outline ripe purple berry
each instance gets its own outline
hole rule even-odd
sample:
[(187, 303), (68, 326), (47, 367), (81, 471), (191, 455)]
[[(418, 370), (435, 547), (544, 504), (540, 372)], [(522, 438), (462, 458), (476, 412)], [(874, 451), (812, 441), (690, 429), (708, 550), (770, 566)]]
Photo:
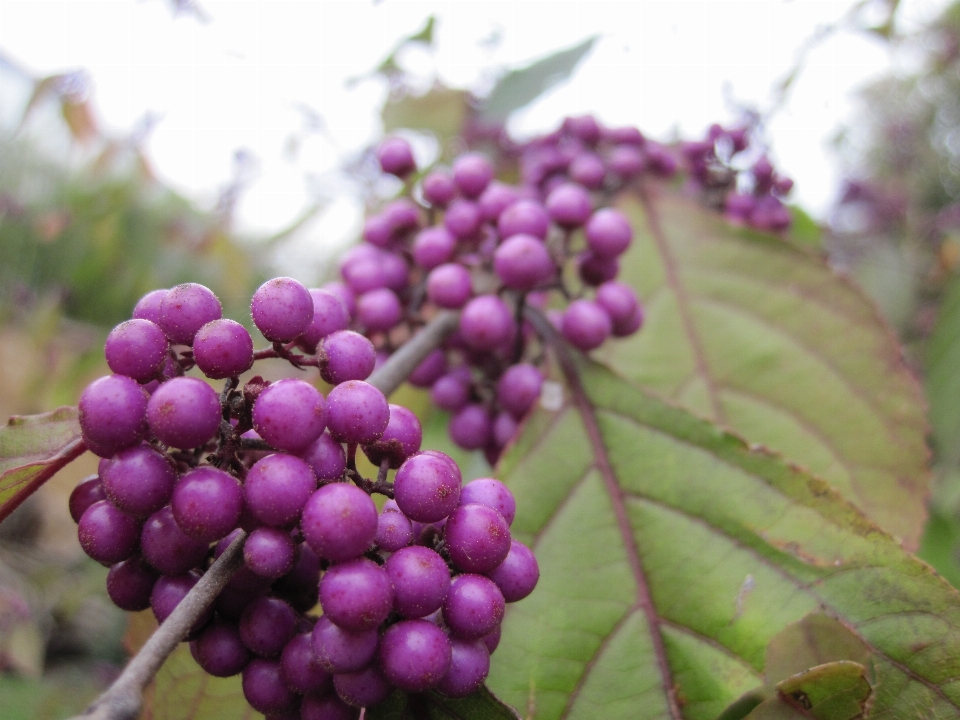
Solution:
[(375, 539), (378, 525), (378, 516), (376, 507), (369, 495), (358, 487), (344, 483), (332, 483), (322, 487), (311, 495), (304, 506), (301, 524), (304, 540), (320, 557), (335, 561), (342, 561), (358, 557), (372, 545)]
[(482, 295), (468, 302), (462, 311), (459, 328), (463, 339), (473, 350), (488, 351), (501, 347), (512, 338), (516, 328), (511, 311), (501, 299), (494, 295)]
[(142, 440), (147, 428), (146, 416), (149, 394), (134, 380), (121, 374), (99, 378), (85, 388), (79, 400), (79, 421), (84, 441), (88, 448), (101, 457), (110, 457), (120, 450), (138, 444)]
[(477, 198), (487, 187), (493, 178), (494, 168), (486, 158), (479, 154), (471, 153), (460, 156), (453, 164), (453, 172), (455, 183), (466, 198)]
[(416, 169), (416, 164), (410, 144), (404, 139), (397, 137), (390, 137), (381, 143), (376, 152), (378, 161), (383, 171), (401, 178), (405, 177)]
[(194, 358), (200, 370), (210, 379), (222, 379), (237, 376), (250, 369), (254, 361), (253, 341), (248, 331), (237, 322), (227, 319), (219, 319), (206, 324), (197, 332), (193, 342)]
[(313, 318), (313, 303), (310, 293), (301, 283), (289, 277), (277, 277), (266, 282), (254, 293), (251, 303), (251, 313), (254, 324), (267, 339), (273, 342), (288, 342), (297, 338), (308, 326)]
[(506, 287), (517, 290), (527, 291), (547, 281), (556, 273), (557, 269), (544, 243), (536, 237), (524, 233), (507, 238), (497, 249), (494, 255), (494, 268), (497, 275)]
[(572, 183), (565, 183), (554, 189), (547, 198), (545, 205), (552, 220), (563, 227), (570, 228), (581, 226), (588, 220), (593, 209), (589, 194), (583, 187)]
[(381, 437), (389, 422), (389, 409), (387, 401), (382, 392), (375, 387), (363, 381), (348, 381), (333, 388), (328, 395), (329, 430), (332, 437), (342, 442), (363, 444), (371, 442)]
[(168, 290), (161, 303), (158, 324), (170, 341), (175, 344), (191, 345), (194, 337), (201, 327), (207, 323), (222, 318), (222, 308), (220, 302), (214, 293), (204, 286), (194, 283), (185, 283)]
[(141, 382), (149, 381), (162, 366), (167, 357), (169, 344), (161, 328), (147, 319), (133, 319), (120, 324), (111, 331), (106, 340), (105, 347), (105, 354), (108, 365), (115, 374), (127, 376)]
[(587, 244), (594, 256), (605, 260), (615, 258), (624, 252), (629, 246), (632, 240), (633, 232), (628, 220), (620, 211), (610, 208), (604, 208), (595, 212), (587, 222), (585, 229)]
[(505, 519), (496, 510), (481, 504), (466, 504), (457, 508), (450, 516), (445, 527), (445, 539), (453, 562), (464, 571), (475, 573), (486, 573), (497, 567), (506, 557), (510, 549), (511, 542), (510, 529)]
[(608, 315), (599, 304), (593, 301), (581, 299), (571, 303), (564, 312), (561, 331), (565, 339), (578, 349), (588, 351), (600, 346), (610, 336), (612, 329), (612, 324)]
[(469, 300), (472, 294), (472, 281), (469, 271), (461, 265), (456, 263), (447, 263), (434, 268), (428, 275), (426, 288), (428, 299), (439, 307), (450, 309), (459, 309)]
[(178, 377), (165, 382), (151, 394), (147, 407), (147, 418), (151, 431), (164, 444), (178, 448), (188, 449), (202, 446), (215, 436), (220, 427), (222, 412), (217, 392), (202, 380), (190, 377)]
[(286, 378), (271, 384), (260, 393), (254, 405), (252, 413), (254, 428), (261, 437), (273, 447), (291, 452), (300, 452), (317, 439), (326, 427), (327, 409), (323, 396), (315, 387), (301, 380)]
[(379, 466), (384, 460), (388, 461), (390, 468), (397, 469), (410, 456), (419, 451), (422, 440), (422, 429), (419, 421), (415, 414), (406, 408), (393, 404), (389, 404), (390, 418), (382, 437), (372, 443), (363, 445), (363, 451), (374, 466)]

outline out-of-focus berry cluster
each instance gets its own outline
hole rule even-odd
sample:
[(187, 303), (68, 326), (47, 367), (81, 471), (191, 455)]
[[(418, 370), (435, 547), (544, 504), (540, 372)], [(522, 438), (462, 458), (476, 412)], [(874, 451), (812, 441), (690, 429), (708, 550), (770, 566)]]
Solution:
[[(463, 483), (458, 465), (442, 452), (420, 451), (422, 432), (417, 417), (365, 381), (374, 369), (376, 352), (370, 339), (348, 329), (351, 313), (336, 294), (308, 289), (291, 278), (276, 278), (259, 287), (250, 304), (253, 323), (273, 345), (256, 352), (250, 333), (240, 324), (221, 317), (221, 303), (209, 289), (192, 283), (149, 293), (108, 337), (104, 351), (113, 374), (90, 383), (79, 398), (80, 423), (85, 445), (101, 457), (98, 473), (79, 484), (69, 499), (82, 547), (89, 556), (110, 568), (106, 588), (115, 605), (132, 612), (150, 608), (162, 624), (241, 530), (246, 532), (242, 566), (188, 636), (193, 657), (207, 673), (220, 677), (242, 674), (243, 691), (251, 706), (271, 718), (357, 718), (361, 707), (377, 704), (396, 688), (412, 693), (433, 689), (459, 698), (481, 687), (498, 641), (505, 605), (531, 593), (540, 574), (532, 551), (510, 538), (515, 506), (511, 492), (494, 478)], [(261, 359), (283, 357), (296, 367), (316, 367), (332, 388), (325, 397), (312, 383), (292, 378), (269, 383), (256, 375), (240, 388), (239, 377)], [(359, 448), (380, 471), (376, 480), (361, 477), (354, 457)], [(209, 379), (226, 381), (220, 393), (199, 377), (185, 374), (195, 367)], [(379, 513), (372, 492), (390, 497)]]

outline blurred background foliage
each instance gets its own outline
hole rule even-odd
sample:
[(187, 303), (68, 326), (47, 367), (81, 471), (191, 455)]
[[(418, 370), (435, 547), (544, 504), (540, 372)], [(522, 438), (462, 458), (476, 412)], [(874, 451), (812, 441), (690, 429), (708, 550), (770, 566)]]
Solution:
[[(149, 290), (190, 280), (205, 283), (224, 301), (226, 316), (249, 323), (246, 305), (252, 291), (270, 273), (271, 252), (286, 237), (242, 238), (232, 229), (231, 209), (244, 184), (244, 158), (238, 153), (235, 181), (223, 189), (213, 209), (204, 211), (157, 180), (139, 146), (147, 126), (124, 138), (110, 137), (100, 129), (82, 73), (36, 79), (18, 72), (20, 87), (4, 94), (23, 98), (19, 107), (0, 111), (0, 334), (0, 415), (31, 413), (74, 402), (84, 383), (105, 372), (101, 344), (110, 327), (126, 318), (138, 298)], [(854, 28), (880, 36), (910, 58), (910, 67), (861, 91), (861, 114), (836, 137), (835, 149), (849, 179), (823, 227), (795, 207), (792, 239), (825, 256), (835, 268), (854, 277), (876, 301), (904, 345), (908, 359), (927, 389), (937, 481), (930, 503), (931, 514), (920, 555), (960, 588), (960, 1), (928, 27), (906, 36), (897, 32), (894, 1), (882, 26)], [(67, 495), (80, 478), (97, 470), (94, 461), (86, 457), (61, 473), (0, 527), (0, 695), (4, 720), (62, 717), (82, 707), (110, 681), (124, 660), (124, 616), (105, 599), (105, 569), (81, 555), (66, 507)], [(401, 62), (405, 46), (433, 47), (434, 19), (428, 18), (421, 29), (395, 46), (375, 69), (351, 82), (385, 81), (391, 90), (381, 113), (385, 133), (399, 131), (442, 161), (465, 149), (497, 141), (509, 116), (570, 75), (596, 42), (593, 37), (522, 68), (507, 70), (484, 94), (434, 83), (425, 93), (423, 79), (410, 77)], [(401, 401), (424, 418), (425, 443), (453, 454), (472, 478), (490, 471), (482, 457), (455, 450), (445, 434), (446, 418), (431, 410), (423, 392), (403, 387)], [(350, 161), (344, 171), (370, 205), (396, 190), (379, 186), (372, 152)], [(737, 121), (762, 131), (764, 117), (745, 108)], [(783, 91), (802, 68), (802, 63), (789, 74)]]

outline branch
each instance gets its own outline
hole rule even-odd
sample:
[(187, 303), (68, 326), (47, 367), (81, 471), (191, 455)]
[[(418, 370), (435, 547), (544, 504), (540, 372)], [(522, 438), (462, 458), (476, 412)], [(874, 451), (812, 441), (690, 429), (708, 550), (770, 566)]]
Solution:
[[(238, 536), (208, 570), (132, 659), (118, 678), (84, 713), (70, 720), (134, 720), (140, 715), (143, 699), (143, 693), (167, 658), (187, 635), (196, 622), (209, 608), (243, 561), (242, 549), (247, 536), (242, 530)], [(412, 373), (414, 369), (456, 329), (459, 318), (458, 312), (445, 311), (440, 313), (396, 352), (367, 380), (388, 396)]]

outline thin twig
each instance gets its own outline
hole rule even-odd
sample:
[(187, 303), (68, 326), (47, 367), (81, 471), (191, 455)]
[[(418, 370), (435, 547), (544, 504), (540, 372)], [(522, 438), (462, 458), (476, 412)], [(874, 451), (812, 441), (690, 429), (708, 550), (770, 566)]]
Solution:
[[(219, 557), (131, 660), (118, 678), (82, 715), (76, 716), (70, 720), (133, 720), (140, 715), (144, 691), (169, 656), (198, 620), (211, 606), (216, 598), (242, 563), (242, 550), (247, 534), (242, 530), (223, 554)], [(446, 311), (439, 314), (395, 353), (369, 378), (368, 382), (388, 395), (398, 388), (416, 367), (456, 329), (460, 313)], [(375, 490), (392, 498), (392, 486), (386, 482), (372, 482), (361, 479)], [(255, 441), (244, 440), (242, 444), (243, 448), (260, 447)]]

